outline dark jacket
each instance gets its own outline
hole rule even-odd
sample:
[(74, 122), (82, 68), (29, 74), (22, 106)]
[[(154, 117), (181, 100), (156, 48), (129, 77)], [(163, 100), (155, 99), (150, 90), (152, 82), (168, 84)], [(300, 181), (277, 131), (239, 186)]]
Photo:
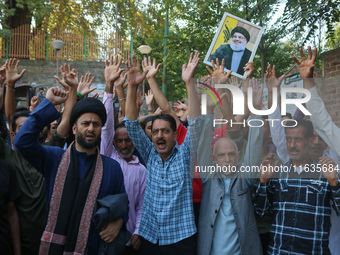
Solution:
[[(96, 212), (93, 218), (93, 222), (98, 232), (99, 232), (110, 222), (119, 218), (126, 218), (128, 211), (128, 198), (126, 193), (120, 193), (122, 194), (109, 195), (97, 201), (97, 205), (99, 209)], [(124, 224), (115, 240), (108, 244), (101, 240), (98, 255), (116, 255), (120, 254), (124, 251), (126, 243), (128, 242), (131, 237), (131, 233), (127, 230), (125, 224)]]

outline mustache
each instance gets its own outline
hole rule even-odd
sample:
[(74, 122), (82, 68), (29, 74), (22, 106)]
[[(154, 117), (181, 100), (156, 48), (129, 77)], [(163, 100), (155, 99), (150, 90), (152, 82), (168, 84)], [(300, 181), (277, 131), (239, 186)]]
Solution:
[(125, 151), (123, 150), (131, 151), (133, 149), (129, 147), (124, 147), (126, 148), (120, 148), (119, 151)]
[(159, 139), (155, 142), (157, 143), (161, 142), (166, 143), (166, 141), (162, 138)]
[(297, 148), (296, 147), (289, 149), (289, 152), (299, 152), (301, 151)]

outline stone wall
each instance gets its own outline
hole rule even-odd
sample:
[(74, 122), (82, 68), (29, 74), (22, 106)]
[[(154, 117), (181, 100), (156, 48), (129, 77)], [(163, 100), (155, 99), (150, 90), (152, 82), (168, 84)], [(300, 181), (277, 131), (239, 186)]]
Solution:
[[(56, 68), (56, 61), (36, 60), (30, 60), (22, 59), (20, 62), (19, 72), (23, 69), (27, 70), (22, 79), (21, 78), (21, 83), (33, 84), (42, 85), (45, 87), (50, 87), (55, 85), (56, 81), (54, 77), (57, 71)], [(85, 62), (71, 61), (66, 63), (71, 64), (71, 67), (76, 69), (80, 76), (88, 72), (95, 76), (94, 84), (101, 84), (105, 85), (104, 73), (105, 63), (103, 62)], [(5, 63), (5, 59), (0, 59), (0, 67)], [(64, 65), (65, 61), (59, 61), (59, 66)], [(60, 72), (59, 68), (59, 77), (61, 77)]]

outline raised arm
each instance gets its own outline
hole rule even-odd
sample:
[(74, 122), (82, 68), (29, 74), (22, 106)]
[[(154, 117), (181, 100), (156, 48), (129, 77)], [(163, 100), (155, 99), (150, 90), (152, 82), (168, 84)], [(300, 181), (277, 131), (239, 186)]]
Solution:
[(308, 48), (308, 56), (307, 59), (301, 48), (300, 53), (302, 61), (301, 63), (295, 56), (293, 58), (299, 66), (300, 70), (300, 75), (304, 82), (304, 87), (311, 92), (311, 99), (306, 104), (307, 109), (311, 112), (311, 119), (314, 127), (316, 131), (320, 136), (329, 146), (335, 150), (338, 155), (340, 155), (340, 143), (337, 141), (340, 141), (340, 130), (333, 122), (331, 117), (327, 111), (325, 107), (324, 103), (318, 94), (313, 78), (313, 74), (314, 66), (317, 54), (317, 50), (315, 47), (313, 55), (310, 45)]
[(199, 100), (197, 94), (195, 85), (193, 81), (195, 71), (198, 65), (200, 60), (199, 55), (200, 57), (200, 54), (197, 50), (194, 55), (191, 52), (189, 60), (187, 66), (185, 63), (182, 67), (182, 79), (185, 83), (187, 88), (188, 93), (189, 105), (190, 112), (189, 114), (189, 118), (193, 119), (194, 118), (200, 116), (201, 112), (199, 105)]
[(123, 87), (123, 85), (126, 79), (126, 73), (124, 76), (124, 69), (120, 67), (122, 62), (122, 58), (118, 58), (118, 55), (115, 56), (115, 59), (112, 54), (110, 58), (110, 64), (108, 60), (106, 60), (104, 74), (106, 83), (105, 92), (109, 94), (113, 94), (114, 86), (117, 93), (121, 110), (122, 110), (123, 115), (125, 115), (125, 95)]
[(23, 69), (20, 74), (18, 74), (18, 70), (20, 61), (18, 59), (17, 63), (15, 58), (7, 60), (5, 65), (6, 69), (6, 79), (7, 85), (5, 100), (5, 112), (7, 120), (9, 124), (9, 128), (11, 132), (12, 130), (11, 119), (14, 114), (16, 109), (15, 94), (15, 83), (22, 78), (23, 74), (25, 73), (26, 69)]
[(123, 116), (125, 116), (126, 94), (125, 96), (124, 88), (124, 84), (126, 80), (127, 76), (127, 74), (123, 71), (120, 75), (118, 79), (114, 82), (114, 87), (117, 94), (121, 111)]
[[(55, 109), (55, 105), (61, 104), (67, 99), (68, 93), (64, 91), (57, 87), (53, 87), (55, 88), (51, 88), (47, 91), (46, 100), (39, 104), (35, 111), (31, 113), (29, 117), (24, 124), (20, 129), (16, 135), (14, 145), (21, 153), (25, 158), (25, 159), (31, 163), (33, 167), (42, 172), (44, 163), (47, 159), (45, 154), (48, 146), (45, 147), (39, 144), (38, 139), (40, 133), (46, 125), (59, 117), (60, 113)], [(63, 152), (60, 148), (53, 147), (53, 150), (60, 150)], [(57, 154), (53, 154), (54, 157)]]
[[(68, 88), (69, 93), (68, 98), (65, 102), (65, 109), (62, 118), (61, 122), (58, 126), (57, 128), (57, 132), (61, 137), (65, 137), (67, 136), (69, 132), (70, 126), (69, 120), (72, 109), (75, 104), (77, 100), (78, 78), (76, 73), (75, 70), (71, 71), (69, 66), (68, 70), (66, 63), (63, 68), (63, 66), (61, 66), (61, 73), (63, 78), (62, 82), (58, 77), (54, 77), (59, 81), (59, 83), (65, 87), (65, 89)], [(93, 76), (91, 80), (91, 74), (86, 74), (84, 79), (84, 75), (81, 78), (80, 84), (87, 83), (92, 83), (94, 79), (94, 77)], [(67, 87), (63, 84), (66, 83)]]
[(178, 127), (180, 123), (178, 118), (176, 114), (172, 109), (167, 99), (162, 92), (158, 85), (156, 79), (156, 75), (158, 74), (161, 64), (159, 63), (156, 68), (156, 62), (155, 58), (151, 64), (151, 59), (149, 56), (148, 60), (142, 61), (143, 70), (144, 72), (148, 71), (148, 73), (146, 76), (147, 79), (153, 94), (153, 96), (155, 100), (161, 109), (164, 114), (168, 114), (172, 116), (175, 119), (176, 123), (176, 127)]
[(150, 89), (147, 94), (145, 92), (145, 97), (146, 103), (148, 110), (149, 115), (154, 113), (154, 96), (152, 90)]
[(268, 90), (268, 108), (275, 107), (273, 104), (273, 90), (277, 90), (277, 97), (274, 101), (274, 104), (277, 104), (276, 109), (272, 114), (269, 114), (269, 119), (276, 119), (279, 121), (271, 121), (269, 124), (272, 140), (274, 144), (277, 149), (277, 154), (281, 161), (285, 163), (289, 161), (289, 157), (287, 149), (286, 140), (286, 136), (284, 128), (281, 124), (282, 119), (279, 104), (280, 106), (280, 86), (284, 76), (283, 74), (278, 80), (276, 77), (275, 64), (272, 69), (270, 63), (267, 68), (266, 75), (266, 83)]
[(133, 121), (137, 119), (139, 113), (137, 107), (136, 101), (137, 91), (138, 85), (142, 83), (146, 76), (149, 71), (150, 70), (145, 70), (143, 74), (141, 74), (140, 69), (140, 62), (138, 57), (136, 61), (136, 59), (134, 55), (132, 57), (132, 62), (130, 59), (130, 55), (128, 58), (127, 65), (128, 89), (127, 93), (126, 112), (126, 116), (129, 120)]
[[(242, 165), (247, 166), (259, 166), (261, 161), (262, 146), (263, 140), (263, 126), (261, 127), (250, 127), (249, 129), (248, 144), (247, 142), (246, 152), (244, 157), (244, 161)], [(261, 109), (262, 103), (263, 87), (264, 87), (262, 83), (261, 89), (256, 79), (252, 80), (254, 81), (250, 81), (249, 86), (252, 87), (252, 92), (253, 104), (254, 108), (258, 110)], [(244, 177), (247, 177), (248, 183), (252, 185), (255, 177), (257, 173), (255, 172), (246, 172)], [(257, 116), (252, 113), (250, 119), (256, 119), (261, 120), (261, 116)]]

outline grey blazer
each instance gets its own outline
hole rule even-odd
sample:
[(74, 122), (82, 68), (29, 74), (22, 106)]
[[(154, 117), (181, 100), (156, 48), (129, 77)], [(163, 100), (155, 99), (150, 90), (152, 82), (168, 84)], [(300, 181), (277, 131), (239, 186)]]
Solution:
[[(253, 184), (256, 173), (246, 173), (236, 174), (228, 178), (232, 178), (230, 186), (230, 196), (232, 208), (237, 228), (241, 251), (241, 254), (262, 255), (262, 249), (257, 227), (251, 193), (252, 195)], [(203, 182), (202, 191), (202, 199), (199, 218), (198, 229), (198, 255), (209, 255), (212, 245), (215, 221), (219, 211), (224, 195), (224, 189), (223, 175), (215, 173), (213, 176), (207, 173), (200, 173)], [(247, 148), (243, 166), (260, 165), (263, 134), (263, 128), (255, 127), (257, 128), (250, 128)], [(211, 140), (212, 136), (212, 115), (206, 115), (206, 121), (203, 126), (205, 129), (198, 147), (197, 164), (201, 166), (212, 164)], [(259, 115), (251, 118), (261, 118)]]

